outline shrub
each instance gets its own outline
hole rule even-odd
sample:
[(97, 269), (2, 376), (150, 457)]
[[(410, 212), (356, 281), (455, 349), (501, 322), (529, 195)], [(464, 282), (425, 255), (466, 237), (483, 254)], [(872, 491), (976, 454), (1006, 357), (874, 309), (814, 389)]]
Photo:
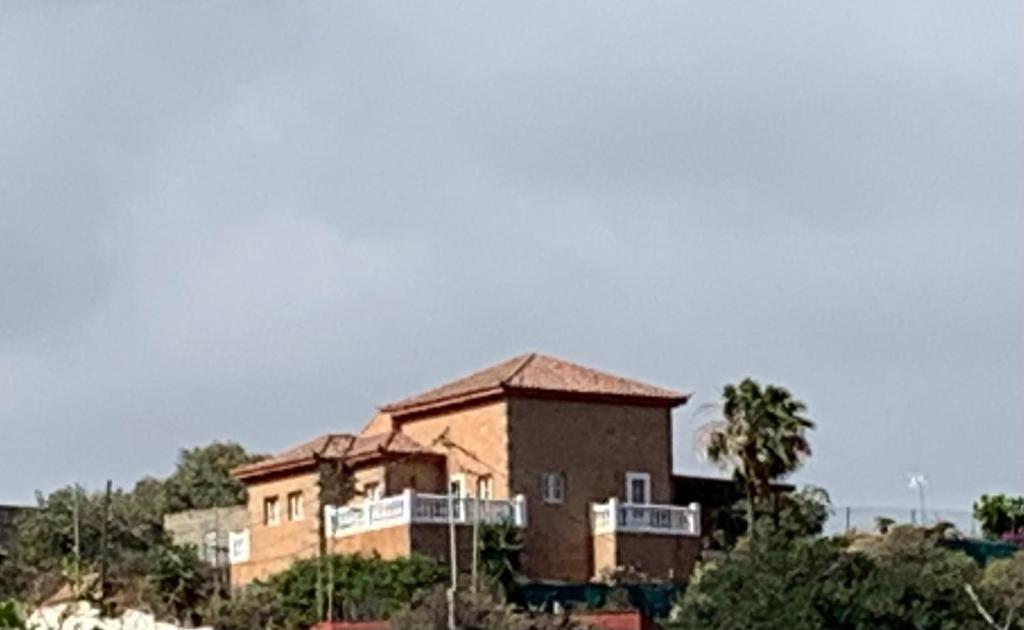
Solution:
[[(460, 591), (457, 595), (455, 608), (456, 626), (464, 630), (583, 630), (583, 626), (565, 616), (526, 612), (505, 604), (497, 597), (490, 593), (473, 594)], [(394, 630), (447, 630), (448, 603), (446, 589), (438, 587), (399, 611), (392, 617), (390, 627)]]

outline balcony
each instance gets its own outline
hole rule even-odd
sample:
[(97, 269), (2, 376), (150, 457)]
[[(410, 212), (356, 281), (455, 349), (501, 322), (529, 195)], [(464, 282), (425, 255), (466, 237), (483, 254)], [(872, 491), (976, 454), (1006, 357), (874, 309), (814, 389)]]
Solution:
[(402, 525), (415, 524), (447, 524), (451, 521), (458, 525), (471, 524), (478, 520), (482, 523), (507, 523), (517, 527), (526, 527), (526, 500), (521, 494), (510, 500), (488, 500), (465, 497), (450, 498), (446, 495), (422, 494), (407, 490), (403, 494), (341, 507), (325, 506), (326, 533), (329, 537), (340, 538)]
[(701, 533), (700, 507), (696, 504), (681, 506), (649, 504), (627, 504), (613, 498), (605, 503), (593, 504), (591, 513), (592, 523), (592, 532), (595, 536), (603, 534), (613, 534), (617, 532), (699, 537)]

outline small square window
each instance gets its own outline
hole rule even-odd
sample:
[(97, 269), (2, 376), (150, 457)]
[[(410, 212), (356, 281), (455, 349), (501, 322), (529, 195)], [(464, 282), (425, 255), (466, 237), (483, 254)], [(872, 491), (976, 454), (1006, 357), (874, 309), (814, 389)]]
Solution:
[(288, 493), (288, 521), (294, 521), (301, 520), (304, 515), (303, 495), (301, 491)]
[(485, 475), (478, 478), (477, 483), (477, 497), (486, 500), (491, 500), (493, 497), (493, 478), (489, 475)]
[(645, 472), (635, 472), (631, 471), (626, 473), (626, 503), (635, 504), (650, 504), (650, 487), (651, 483), (650, 474)]
[(563, 503), (565, 498), (565, 479), (563, 474), (554, 472), (547, 472), (541, 474), (541, 482), (542, 498), (545, 503)]
[(280, 521), (280, 513), (278, 497), (276, 496), (264, 498), (263, 509), (263, 515), (264, 525), (271, 526), (278, 525)]

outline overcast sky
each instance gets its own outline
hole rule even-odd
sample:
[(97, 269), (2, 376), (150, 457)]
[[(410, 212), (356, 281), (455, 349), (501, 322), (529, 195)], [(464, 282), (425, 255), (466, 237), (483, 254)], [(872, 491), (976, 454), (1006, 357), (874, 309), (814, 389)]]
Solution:
[(326, 431), (358, 431), (375, 406), (533, 349), (693, 393), (693, 403), (675, 412), (677, 471), (708, 472), (691, 447), (697, 405), (715, 400), (723, 384), (748, 375), (787, 386), (806, 402), (816, 423), (814, 460), (796, 479), (826, 486), (839, 504), (914, 505), (905, 473), (926, 472), (931, 504), (965, 509), (981, 491), (1024, 491), (1024, 40), (1021, 2), (525, 3), (245, 2), (5, 2), (0, 15), (0, 502), (21, 502), (76, 479), (93, 487), (171, 471), (177, 448), (230, 438), (258, 451), (277, 451)]

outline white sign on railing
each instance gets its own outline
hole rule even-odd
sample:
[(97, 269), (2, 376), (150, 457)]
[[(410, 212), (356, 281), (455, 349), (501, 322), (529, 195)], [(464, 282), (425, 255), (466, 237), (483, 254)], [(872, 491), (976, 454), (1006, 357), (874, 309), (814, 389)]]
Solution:
[(228, 539), (228, 555), (229, 563), (234, 564), (248, 561), (250, 553), (249, 548), (249, 531), (247, 529), (237, 532), (229, 532)]

